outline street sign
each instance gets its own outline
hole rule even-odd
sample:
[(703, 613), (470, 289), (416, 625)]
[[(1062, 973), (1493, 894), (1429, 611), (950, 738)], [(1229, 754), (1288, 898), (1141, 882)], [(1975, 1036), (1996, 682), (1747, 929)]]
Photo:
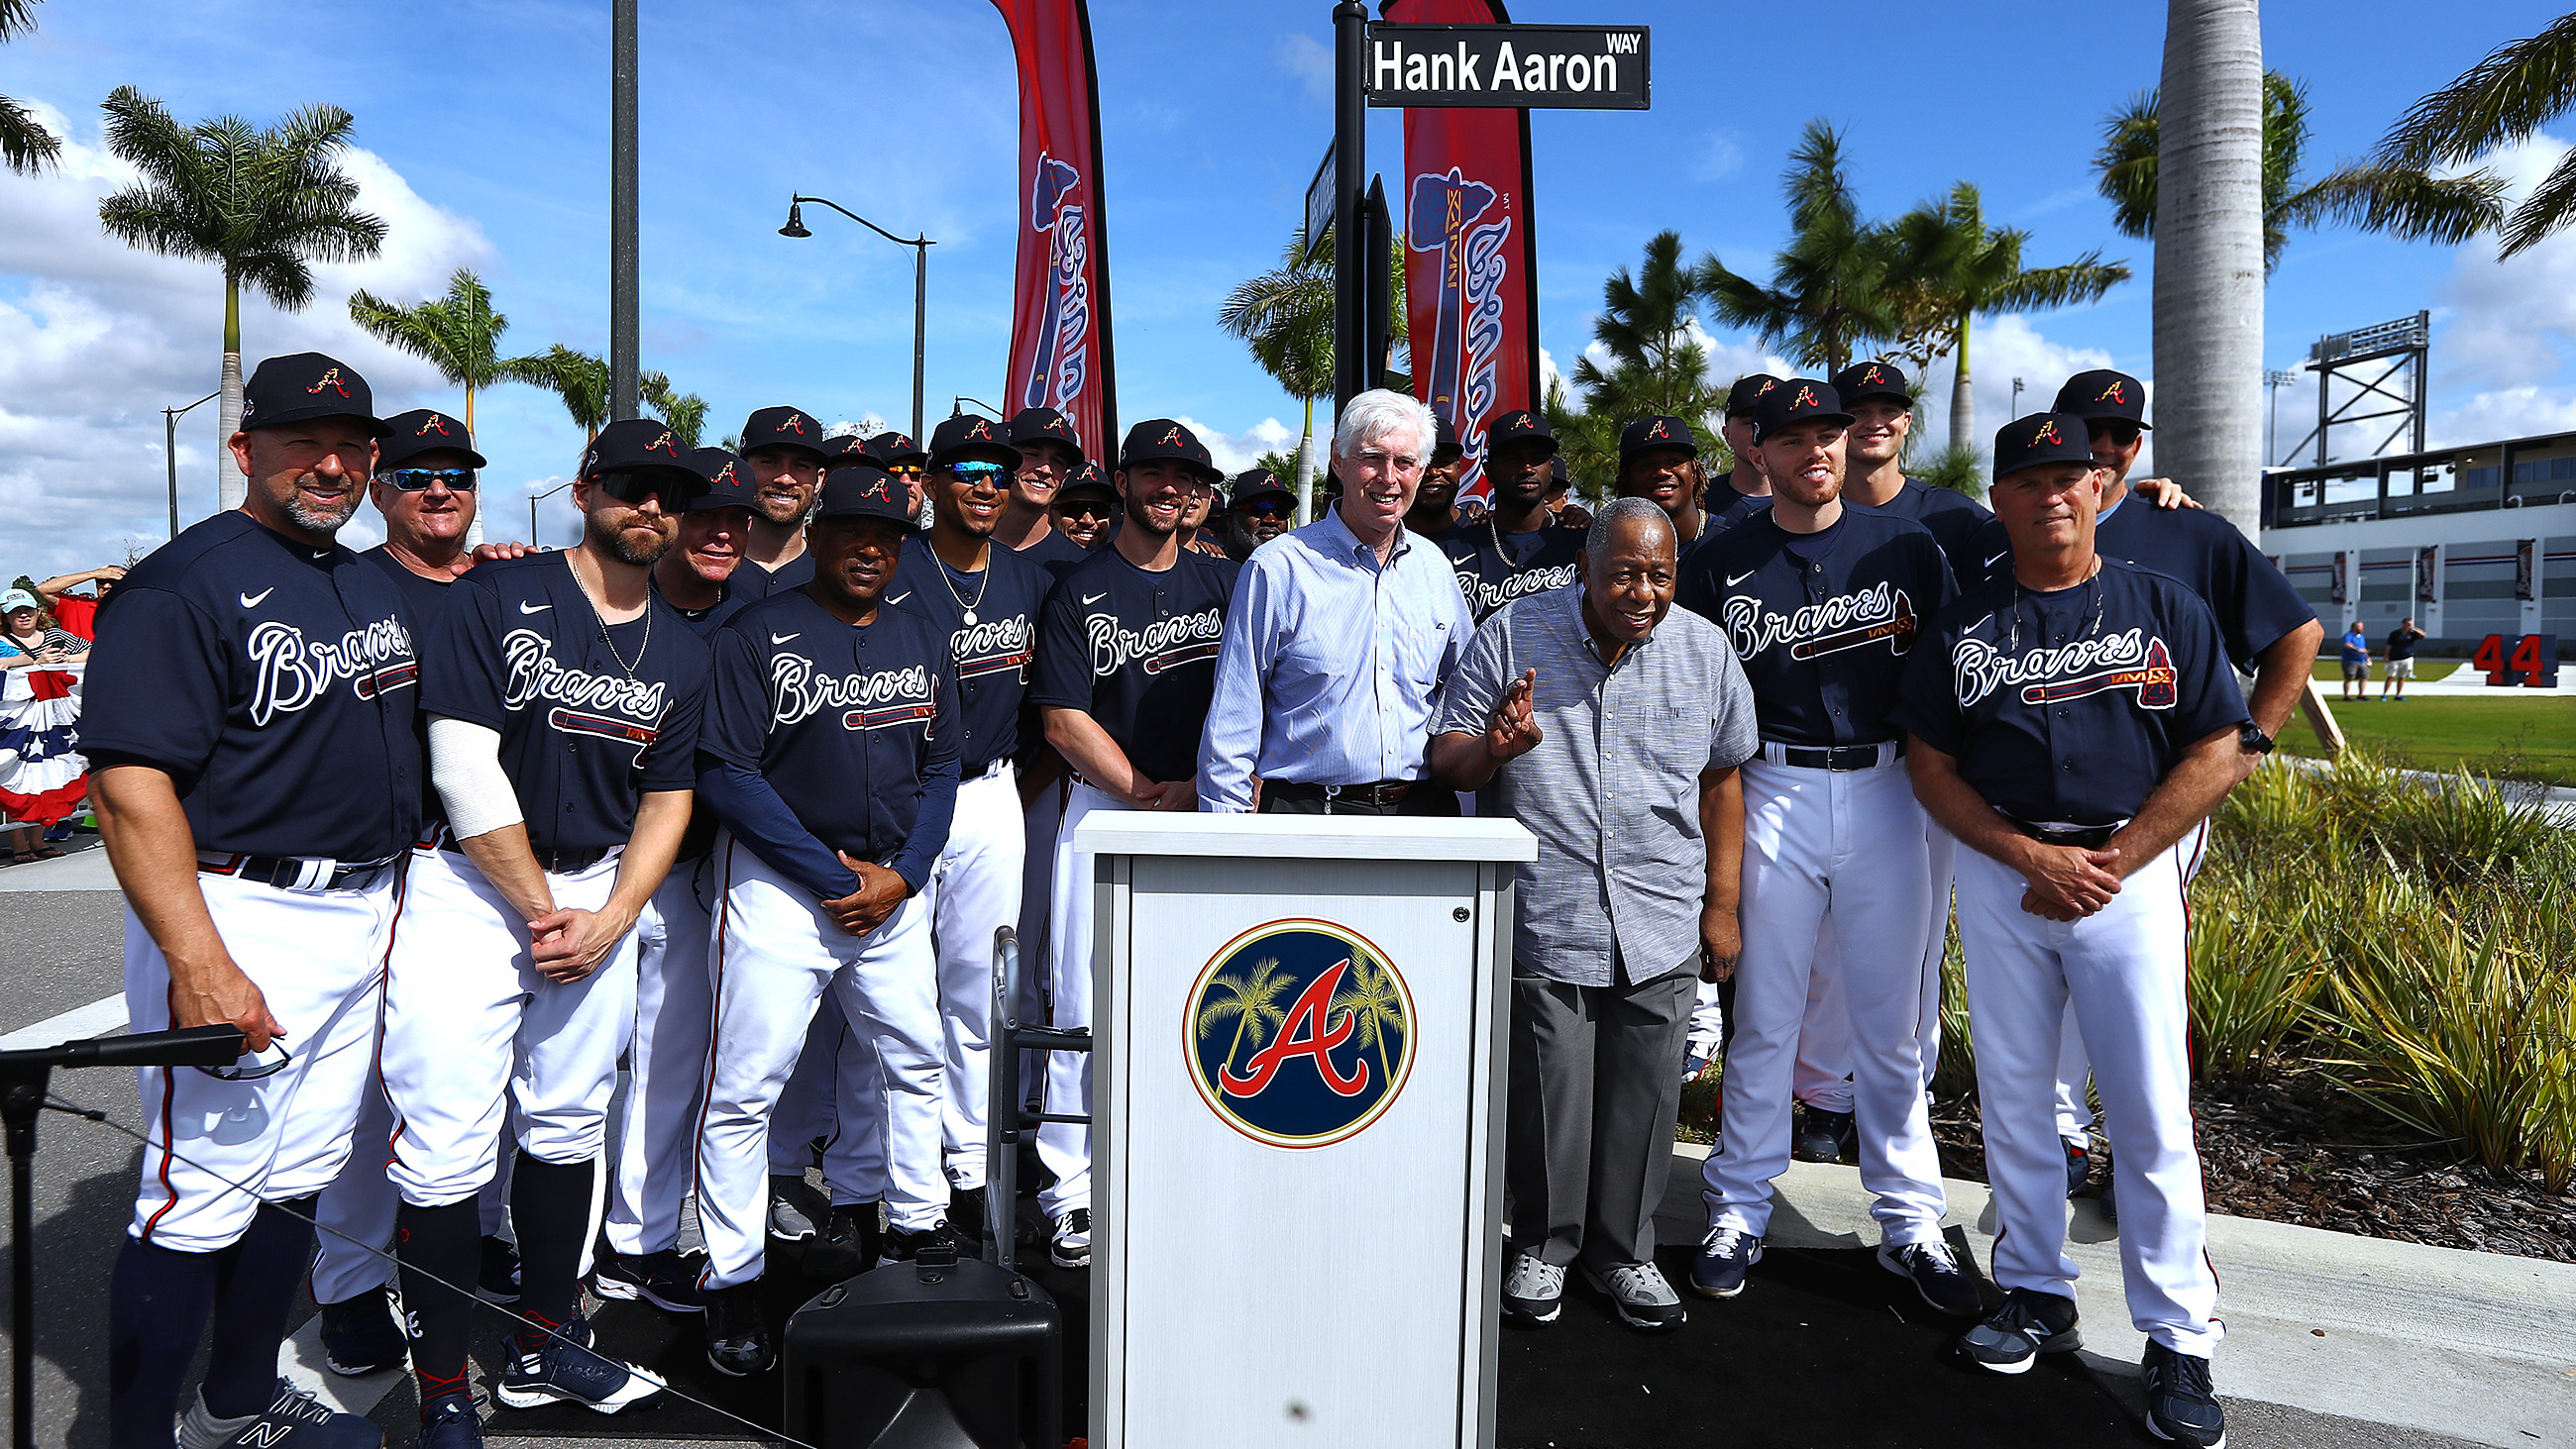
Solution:
[(1312, 257), (1333, 223), (1338, 197), (1334, 146), (1329, 144), (1306, 194), (1305, 207), (1306, 257)]
[(1376, 107), (1429, 107), (1647, 109), (1650, 105), (1648, 26), (1371, 24), (1367, 26), (1366, 102)]

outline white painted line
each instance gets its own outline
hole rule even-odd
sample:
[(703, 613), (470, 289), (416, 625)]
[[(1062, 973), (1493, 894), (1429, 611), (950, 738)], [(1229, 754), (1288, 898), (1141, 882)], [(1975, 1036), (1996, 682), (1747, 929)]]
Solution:
[(125, 997), (120, 993), (12, 1032), (0, 1037), (0, 1050), (18, 1050), (92, 1038), (123, 1030), (129, 1025)]

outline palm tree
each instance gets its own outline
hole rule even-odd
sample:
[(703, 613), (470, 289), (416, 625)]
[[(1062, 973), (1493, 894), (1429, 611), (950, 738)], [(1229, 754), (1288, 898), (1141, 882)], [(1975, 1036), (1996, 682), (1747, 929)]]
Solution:
[(1287, 1012), (1277, 1003), (1293, 983), (1282, 971), (1275, 957), (1257, 960), (1244, 976), (1221, 972), (1211, 981), (1211, 988), (1223, 988), (1226, 994), (1223, 1000), (1211, 1000), (1201, 1008), (1194, 1022), (1195, 1038), (1204, 1041), (1227, 1020), (1235, 1021), (1235, 1032), (1220, 1069), (1231, 1069), (1247, 1035), (1257, 1050), (1271, 1028), (1284, 1024)]
[(2017, 228), (1990, 228), (1982, 219), (1980, 195), (1974, 184), (1961, 180), (1942, 198), (1926, 201), (1890, 226), (1894, 275), (1903, 278), (1911, 331), (1924, 336), (1917, 363), (1924, 367), (1947, 351), (1955, 355), (1949, 438), (1953, 444), (1974, 448), (1975, 429), (1970, 360), (1971, 323), (1976, 315), (2038, 311), (2094, 301), (2132, 274), (2123, 263), (2102, 263), (2098, 249), (2057, 267), (2024, 269), (2020, 251), (2029, 234)]
[(2169, 0), (2158, 152), (2164, 175), (2155, 206), (2154, 337), (2159, 469), (2245, 532), (2255, 530), (2259, 500), (2264, 239), (2263, 77), (2258, 0)]
[[(2503, 179), (2483, 170), (2456, 177), (2433, 176), (2420, 165), (2385, 159), (2341, 165), (2309, 184), (2297, 182), (2311, 134), (2306, 86), (2278, 71), (2265, 72), (2262, 87), (2262, 206), (2264, 263), (2267, 276), (2276, 266), (2290, 230), (2336, 223), (2400, 238), (2454, 244), (2503, 223)], [(2125, 235), (2151, 240), (2158, 212), (2159, 93), (2144, 91), (2105, 119), (2105, 143), (2095, 159), (2101, 193), (2114, 204), (2114, 222)]]
[(510, 365), (498, 356), (498, 340), (509, 326), (507, 317), (492, 310), (490, 291), (470, 269), (459, 267), (450, 278), (444, 295), (409, 307), (398, 306), (362, 289), (352, 292), (347, 304), (352, 321), (382, 342), (430, 363), (448, 384), (464, 389), (464, 420), (470, 434), (475, 428), (476, 393), (508, 378)]
[[(1334, 275), (1335, 235), (1329, 231), (1310, 253), (1302, 225), (1284, 247), (1280, 266), (1236, 285), (1221, 306), (1218, 319), (1225, 332), (1245, 340), (1257, 364), (1304, 406), (1295, 482), (1302, 510), (1308, 501), (1315, 473), (1313, 434), (1314, 403), (1334, 393)], [(1391, 246), (1392, 328), (1399, 346), (1407, 334), (1402, 245)]]
[(1647, 241), (1640, 269), (1634, 276), (1623, 266), (1604, 281), (1604, 307), (1594, 320), (1594, 337), (1613, 362), (1606, 372), (1588, 355), (1578, 358), (1571, 377), (1584, 393), (1586, 412), (1616, 422), (1652, 414), (1683, 417), (1713, 434), (1706, 422), (1723, 407), (1724, 389), (1711, 387), (1706, 376), (1707, 355), (1696, 334), (1691, 273), (1680, 261), (1681, 239), (1676, 232), (1664, 231)]
[[(2489, 150), (2523, 141), (2549, 121), (2576, 107), (2576, 13), (2560, 18), (2538, 34), (2501, 46), (2447, 87), (2419, 101), (2388, 134), (2377, 153), (2382, 164), (2405, 167), (2460, 165)], [(2502, 223), (2499, 259), (2512, 257), (2576, 218), (2576, 152), (2571, 152)]]
[(1351, 972), (1333, 999), (1330, 1009), (1348, 1011), (1356, 1029), (1353, 1037), (1358, 1046), (1375, 1046), (1382, 1089), (1393, 1087), (1394, 1079), (1387, 1053), (1389, 1036), (1401, 1036), (1407, 1029), (1402, 1000), (1390, 971), (1363, 953), (1354, 953)]
[[(310, 263), (365, 259), (378, 253), (387, 228), (382, 219), (356, 208), (358, 186), (337, 164), (355, 126), (349, 112), (330, 105), (308, 105), (265, 130), (229, 114), (182, 127), (160, 102), (122, 85), (104, 102), (106, 143), (112, 154), (136, 167), (143, 179), (101, 200), (99, 216), (108, 235), (156, 253), (217, 262), (223, 271), (225, 307), (219, 431), (226, 440), (238, 430), (241, 407), (240, 291), (247, 284), (282, 310), (301, 310), (315, 290)], [(223, 507), (237, 507), (246, 483), (222, 447), (218, 474)]]
[[(37, 122), (27, 106), (6, 96), (0, 96), (0, 167), (23, 174), (32, 174), (53, 166), (59, 154), (61, 141)], [(0, 0), (0, 42), (33, 30), (33, 0)]]
[(639, 376), (639, 396), (670, 429), (684, 448), (698, 448), (709, 406), (704, 398), (694, 393), (675, 394), (666, 373), (646, 372)]
[[(1568, 399), (1562, 377), (1551, 379), (1541, 408), (1556, 441), (1558, 456), (1564, 460), (1572, 475), (1569, 481), (1577, 495), (1594, 505), (1608, 495), (1616, 479), (1620, 422), (1609, 412), (1575, 411)], [(1704, 443), (1701, 461), (1715, 472), (1711, 449)], [(1721, 442), (1714, 451), (1724, 450)]]
[(574, 424), (585, 431), (585, 449), (608, 420), (610, 372), (604, 358), (574, 350), (557, 343), (543, 353), (502, 364), (505, 379), (525, 383), (556, 393)]
[(1839, 137), (1828, 122), (1809, 121), (1782, 180), (1790, 215), (1792, 241), (1774, 257), (1772, 282), (1767, 286), (1730, 272), (1713, 252), (1704, 254), (1692, 273), (1693, 286), (1719, 322), (1755, 330), (1765, 343), (1802, 365), (1828, 374), (1847, 366), (1861, 345), (1895, 336), (1900, 326), (1888, 282), (1890, 261), (1882, 230), (1863, 219), (1845, 171)]

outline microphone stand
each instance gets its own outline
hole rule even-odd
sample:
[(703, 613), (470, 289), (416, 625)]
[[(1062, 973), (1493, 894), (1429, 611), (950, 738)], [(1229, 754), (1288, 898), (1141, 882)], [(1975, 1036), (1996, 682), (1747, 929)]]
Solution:
[[(50, 1073), (55, 1067), (134, 1066), (224, 1066), (239, 1059), (244, 1045), (243, 1032), (229, 1024), (65, 1043), (54, 1047), (0, 1052), (0, 1122), (5, 1122), (6, 1150), (10, 1163), (11, 1193), (13, 1444), (16, 1449), (34, 1449), (32, 1386), (34, 1326), (32, 1300), (32, 1160), (37, 1144), (37, 1118), (46, 1108)], [(104, 1115), (56, 1106), (57, 1111), (103, 1119)]]

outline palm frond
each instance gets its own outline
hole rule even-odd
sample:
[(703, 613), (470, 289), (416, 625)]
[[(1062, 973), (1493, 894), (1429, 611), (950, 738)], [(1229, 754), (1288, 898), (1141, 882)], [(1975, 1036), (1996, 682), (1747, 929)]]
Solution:
[[(0, 167), (22, 174), (33, 174), (54, 167), (59, 157), (61, 141), (35, 119), (31, 109), (8, 96), (0, 96)], [(0, 0), (1, 5), (11, 0)]]
[(2017, 272), (2011, 279), (1984, 295), (1978, 311), (1988, 313), (2027, 312), (2088, 303), (2099, 299), (2113, 287), (2132, 278), (2132, 271), (2122, 262), (2103, 263), (2097, 249), (2066, 265)]
[(2419, 169), (2372, 162), (2341, 167), (2282, 201), (2276, 214), (2284, 225), (2313, 226), (2335, 222), (2404, 239), (2456, 244), (2504, 224), (2506, 180), (2485, 169), (2454, 177), (2433, 176)]
[(2157, 91), (2141, 91), (2105, 120), (2103, 146), (2094, 159), (2100, 193), (2114, 205), (2114, 226), (2127, 236), (2150, 240), (2154, 235), (2160, 131)]
[(2388, 164), (2418, 167), (2464, 163), (2492, 149), (2522, 141), (2576, 103), (2576, 13), (2562, 17), (2537, 34), (2498, 47), (2450, 85), (2418, 101), (2392, 128), (2379, 147), (2378, 156)]
[(2561, 159), (2548, 176), (2514, 210), (2501, 232), (2499, 260), (2514, 256), (2560, 228), (2576, 220), (2576, 151)]
[(35, 0), (0, 0), (0, 42), (32, 31), (35, 25), (33, 10)]

